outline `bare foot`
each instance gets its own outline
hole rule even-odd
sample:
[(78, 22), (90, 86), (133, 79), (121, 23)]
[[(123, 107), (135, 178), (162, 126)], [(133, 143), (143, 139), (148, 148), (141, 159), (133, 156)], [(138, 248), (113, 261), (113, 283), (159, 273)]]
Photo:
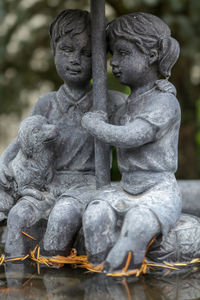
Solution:
[(134, 241), (129, 237), (120, 237), (119, 239), (108, 255), (105, 262), (104, 267), (105, 272), (121, 271), (125, 266), (130, 252), (132, 253), (131, 258), (128, 267), (128, 269), (135, 269), (139, 267), (142, 263), (145, 255), (146, 247), (144, 243), (140, 243), (140, 241)]

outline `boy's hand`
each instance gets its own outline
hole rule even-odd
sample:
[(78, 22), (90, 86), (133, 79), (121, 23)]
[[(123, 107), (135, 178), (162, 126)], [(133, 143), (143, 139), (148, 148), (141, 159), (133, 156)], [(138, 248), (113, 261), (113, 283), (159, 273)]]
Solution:
[(98, 121), (102, 121), (106, 122), (107, 120), (107, 114), (105, 112), (101, 111), (97, 111), (95, 112), (89, 112), (84, 115), (82, 119), (82, 126), (87, 129), (89, 129), (91, 127), (90, 124), (94, 124)]
[(11, 181), (13, 180), (13, 176), (12, 176), (11, 172), (7, 166), (2, 163), (0, 165), (0, 184), (3, 188), (8, 189), (11, 187)]
[(40, 201), (45, 200), (45, 195), (44, 197), (43, 193), (36, 189), (30, 188), (26, 188), (21, 191), (20, 192), (20, 196), (22, 197), (29, 196), (35, 198), (35, 199)]

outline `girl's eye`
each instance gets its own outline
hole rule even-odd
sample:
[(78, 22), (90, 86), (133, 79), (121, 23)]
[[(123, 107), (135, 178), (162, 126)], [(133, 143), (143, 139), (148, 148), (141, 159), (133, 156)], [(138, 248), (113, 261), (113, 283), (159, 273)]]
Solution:
[(82, 52), (82, 53), (84, 56), (91, 57), (91, 52), (86, 50), (85, 50), (83, 51)]
[(128, 52), (124, 51), (120, 50), (122, 51), (119, 51), (119, 52), (121, 56), (125, 56), (128, 55)]

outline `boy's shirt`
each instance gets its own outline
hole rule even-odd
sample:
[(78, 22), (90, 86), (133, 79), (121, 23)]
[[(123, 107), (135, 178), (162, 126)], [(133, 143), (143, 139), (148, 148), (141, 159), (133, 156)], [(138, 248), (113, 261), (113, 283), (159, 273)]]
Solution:
[(122, 182), (124, 189), (133, 194), (141, 193), (151, 187), (160, 180), (161, 172), (166, 172), (175, 173), (177, 168), (177, 148), (180, 124), (181, 117), (180, 106), (174, 94), (162, 92), (155, 86), (154, 88), (139, 96), (134, 99), (129, 98), (126, 104), (117, 112), (118, 125), (124, 125), (130, 123), (136, 119), (141, 119), (147, 122), (154, 132), (154, 135), (151, 142), (136, 148), (121, 148), (117, 149), (118, 155), (118, 165), (122, 175)]
[[(94, 139), (81, 125), (81, 121), (82, 117), (85, 113), (93, 110), (92, 89), (88, 90), (82, 98), (77, 101), (74, 101), (68, 89), (65, 85), (62, 85), (57, 92), (48, 93), (40, 97), (34, 107), (31, 115), (37, 115), (37, 114), (45, 116), (49, 121), (49, 123), (55, 124), (58, 128), (59, 135), (55, 146), (56, 152), (56, 156), (55, 167), (56, 171), (72, 171), (72, 173), (76, 171), (84, 173), (84, 172), (94, 174), (95, 169), (94, 152)], [(108, 91), (108, 111), (109, 119), (112, 119), (112, 116), (120, 106), (126, 102), (127, 95), (116, 91)]]
[(64, 84), (62, 85), (57, 92), (52, 92), (44, 95), (39, 98), (32, 111), (32, 115), (37, 115), (37, 114), (45, 116), (50, 121), (48, 122), (54, 124), (57, 126), (59, 134), (55, 145), (56, 155), (55, 165), (56, 171), (77, 171), (94, 173), (94, 144), (93, 137), (87, 133), (85, 129), (82, 128), (81, 123), (81, 119), (84, 113), (92, 110), (92, 96), (91, 92), (87, 92), (79, 101), (73, 101), (73, 100)]

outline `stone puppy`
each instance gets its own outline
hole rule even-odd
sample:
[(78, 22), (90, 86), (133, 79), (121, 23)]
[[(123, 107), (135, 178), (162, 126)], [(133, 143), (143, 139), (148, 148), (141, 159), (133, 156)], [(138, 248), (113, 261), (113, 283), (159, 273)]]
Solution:
[(53, 171), (54, 151), (53, 143), (56, 139), (58, 134), (57, 133), (56, 126), (48, 123), (47, 119), (42, 116), (36, 115), (27, 118), (21, 123), (18, 131), (18, 135), (17, 139), (19, 144), (19, 151), (16, 157), (10, 162), (9, 167), (12, 173), (12, 178), (10, 178), (11, 184), (11, 189), (6, 189), (0, 186), (0, 220), (5, 219), (9, 211), (15, 202), (20, 198), (24, 196), (36, 196), (42, 200), (44, 197), (41, 192), (46, 190), (46, 186), (51, 180), (53, 176)]

